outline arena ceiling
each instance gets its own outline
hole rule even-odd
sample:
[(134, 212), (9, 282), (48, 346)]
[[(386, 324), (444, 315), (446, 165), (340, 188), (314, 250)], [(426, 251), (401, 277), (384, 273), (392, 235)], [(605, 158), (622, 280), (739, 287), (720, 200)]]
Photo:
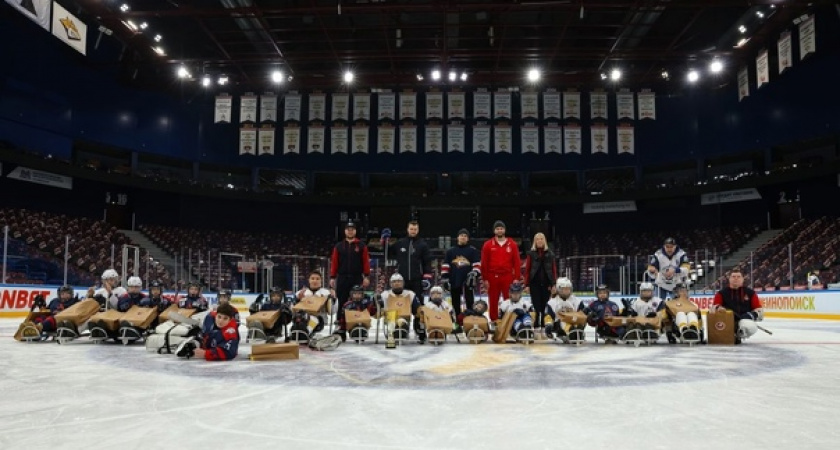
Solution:
[[(174, 77), (178, 67), (187, 68), (191, 78), (226, 75), (234, 86), (259, 89), (272, 85), (271, 71), (283, 71), (285, 83), (300, 89), (340, 87), (344, 70), (353, 69), (357, 83), (368, 88), (430, 85), (432, 69), (443, 71), (442, 84), (494, 86), (517, 86), (525, 84), (528, 68), (541, 68), (543, 84), (558, 86), (587, 86), (600, 84), (602, 75), (620, 68), (623, 86), (651, 86), (682, 81), (690, 68), (705, 71), (711, 61), (718, 57), (729, 69), (709, 83), (723, 84), (734, 80), (734, 68), (755, 55), (758, 49), (775, 43), (779, 33), (812, 8), (832, 1), (734, 0), (360, 0), (78, 0), (79, 6), (122, 40), (132, 52), (124, 61), (146, 71), (150, 66), (158, 76)], [(457, 81), (448, 82), (448, 72), (457, 72)], [(748, 42), (736, 48), (739, 40), (747, 38)], [(160, 47), (164, 55), (154, 52), (153, 47)], [(460, 81), (464, 72), (468, 81)]]

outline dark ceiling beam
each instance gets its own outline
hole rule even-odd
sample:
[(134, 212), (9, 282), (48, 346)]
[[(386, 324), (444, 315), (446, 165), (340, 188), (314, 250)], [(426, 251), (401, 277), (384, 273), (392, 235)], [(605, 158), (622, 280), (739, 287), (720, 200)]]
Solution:
[(613, 43), (608, 52), (606, 57), (602, 60), (597, 69), (600, 72), (609, 59), (609, 55), (615, 52), (621, 42), (623, 37), (628, 33), (629, 29), (628, 27), (636, 16), (641, 13), (639, 9), (641, 0), (638, 0), (636, 3), (626, 14), (621, 27), (613, 38)]
[(395, 73), (395, 65), (394, 60), (392, 55), (392, 51), (390, 43), (390, 39), (388, 31), (388, 27), (386, 21), (387, 15), (383, 14), (384, 15), (380, 15), (380, 23), (386, 45), (387, 52), (390, 65), (390, 69), (391, 73)]
[[(644, 74), (642, 80), (647, 80), (652, 71), (655, 70), (656, 66), (662, 64), (667, 58), (673, 54), (677, 45), (685, 34), (703, 14), (707, 10), (703, 8), (694, 13), (694, 14), (686, 25), (682, 29), (672, 40), (666, 48), (661, 54), (661, 59), (652, 63)], [(692, 52), (690, 53), (694, 54), (697, 52)]]
[[(342, 65), (342, 61), (339, 57), (334, 44), (332, 40), (328, 30), (325, 24), (321, 13), (317, 12), (316, 14), (321, 30), (324, 34), (331, 50), (332, 55), (333, 59), (335, 59), (337, 67), (340, 69)], [(312, 9), (315, 9), (316, 0), (311, 0)]]
[(295, 74), (293, 69), (286, 59), (283, 52), (279, 46), (273, 34), (270, 30), (270, 28), (262, 12), (258, 12), (256, 15), (258, 22), (263, 29), (263, 30), (271, 39), (270, 43), (276, 52), (280, 60), (284, 65), (289, 73), (290, 74)]
[(569, 11), (568, 16), (558, 37), (550, 56), (547, 61), (545, 69), (548, 70), (552, 67), (565, 40), (567, 32), (571, 23), (574, 19), (576, 17), (574, 13), (570, 12)]
[(242, 75), (249, 84), (253, 84), (252, 80), (249, 76), (243, 69), (241, 65), (234, 59), (231, 56), (225, 48), (217, 38), (216, 38), (203, 21), (202, 19), (196, 18), (195, 20), (203, 31), (207, 36), (216, 46), (220, 52), (225, 58), (229, 59)]

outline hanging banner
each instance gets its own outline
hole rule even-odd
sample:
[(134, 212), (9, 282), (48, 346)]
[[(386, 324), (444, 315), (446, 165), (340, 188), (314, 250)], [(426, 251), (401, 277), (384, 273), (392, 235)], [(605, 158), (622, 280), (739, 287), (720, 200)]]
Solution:
[(511, 118), (511, 95), (509, 91), (505, 89), (494, 93), (494, 114), (495, 118)]
[(320, 126), (309, 126), (307, 129), (308, 136), (307, 143), (307, 153), (324, 153), (325, 131), (324, 127)]
[(371, 106), (370, 93), (354, 93), (353, 96), (353, 102), (354, 120), (360, 120), (369, 121), (370, 119)]
[(539, 118), (538, 98), (538, 94), (535, 92), (524, 92), (520, 94), (521, 112), (521, 118)]
[(813, 16), (809, 16), (808, 18), (799, 23), (799, 38), (800, 60), (804, 59), (807, 55), (816, 51), (815, 27), (814, 18)]
[(491, 118), (491, 93), (484, 91), (478, 91), (473, 93), (473, 101), (474, 105), (473, 110), (473, 118)]
[(412, 92), (402, 92), (399, 97), (400, 105), (400, 119), (417, 119), (416, 104), (416, 93)]
[(748, 96), (749, 96), (749, 87), (748, 70), (745, 66), (743, 69), (739, 71), (737, 76), (738, 82), (738, 89), (739, 101)]
[(344, 154), (348, 153), (347, 144), (348, 146), (348, 128), (343, 126), (333, 126), (330, 131), (331, 154)]
[(780, 37), (777, 44), (778, 50), (778, 73), (780, 74), (787, 68), (792, 67), (792, 55), (791, 32), (783, 32)]
[(232, 103), (232, 97), (225, 94), (223, 94), (216, 97), (214, 115), (214, 123), (231, 123)]
[(591, 118), (593, 119), (597, 118), (608, 119), (607, 94), (608, 93), (601, 91), (590, 92), (590, 102)]
[(449, 92), (448, 95), (448, 118), (466, 118), (465, 105), (465, 93), (461, 92)]
[(449, 152), (464, 152), (465, 132), (463, 125), (451, 125), (447, 127), (447, 148)]
[(257, 130), (252, 127), (244, 127), (240, 129), (239, 155), (254, 155), (255, 153), (257, 142)]
[(275, 137), (275, 131), (274, 127), (269, 125), (265, 125), (259, 129), (258, 135), (259, 145), (259, 155), (274, 155)]
[(473, 153), (490, 153), (490, 127), (485, 125), (477, 125), (473, 127)]
[(365, 125), (366, 126), (359, 126), (353, 127), (352, 132), (352, 137), (353, 153), (363, 153), (367, 154), (369, 147), (369, 127)]
[(743, 189), (701, 194), (701, 205), (709, 205), (744, 201), (757, 200), (763, 199), (760, 194), (755, 188), (745, 188)]
[(325, 94), (318, 93), (314, 93), (309, 95), (309, 121), (326, 121), (326, 98)]
[(345, 121), (349, 120), (349, 94), (332, 94), (332, 111), (331, 117), (332, 121)]
[(400, 153), (416, 153), (417, 149), (417, 128), (413, 125), (404, 125), (400, 127), (400, 141), (399, 143)]
[(625, 119), (635, 120), (635, 107), (634, 94), (623, 89), (616, 94), (617, 114), (619, 119)]
[(276, 122), (277, 114), (277, 96), (268, 94), (260, 96), (260, 117), (263, 122)]
[(638, 99), (639, 119), (642, 120), (647, 119), (656, 120), (655, 94), (648, 89), (644, 89), (638, 93)]
[(7, 175), (8, 178), (12, 179), (54, 187), (72, 190), (73, 179), (70, 177), (24, 167), (18, 166)]
[(425, 152), (428, 153), (434, 152), (439, 153), (443, 152), (443, 130), (442, 126), (436, 125), (427, 125), (425, 128)]
[(562, 117), (561, 113), (561, 109), (560, 94), (552, 90), (543, 93), (543, 110), (544, 118), (547, 119), (552, 118), (559, 119)]
[(494, 153), (512, 153), (512, 130), (510, 126), (506, 125), (498, 125), (494, 127)]
[(555, 126), (546, 126), (543, 130), (543, 145), (546, 154), (553, 153), (561, 154), (562, 152), (563, 131), (561, 127)]
[(583, 204), (583, 214), (602, 213), (627, 212), (633, 212), (637, 211), (636, 201), (629, 201), (598, 202), (588, 202)]
[(580, 92), (564, 92), (563, 97), (564, 119), (573, 118), (580, 119), (581, 114), (580, 111)]
[(563, 128), (564, 134), (564, 146), (566, 154), (573, 153), (580, 154), (582, 145), (581, 128), (576, 125), (568, 125)]
[(257, 122), (257, 118), (258, 100), (256, 96), (250, 96), (246, 95), (241, 97), (240, 112), (240, 123), (253, 123)]
[[(10, 5), (28, 18), (33, 21), (46, 30), (50, 32), (50, 7), (53, 0), (4, 0)], [(55, 6), (60, 7), (60, 5)]]
[(425, 94), (426, 106), (426, 119), (437, 118), (443, 118), (443, 92), (428, 92)]
[(391, 126), (378, 127), (377, 134), (377, 153), (384, 153), (393, 154), (395, 150), (395, 129)]
[(521, 145), (522, 153), (539, 153), (539, 129), (535, 126), (523, 126), (521, 129)]
[[(87, 33), (87, 25), (65, 9), (57, 2), (52, 4), (54, 4), (52, 18), (52, 34), (69, 46), (84, 55), (86, 55)], [(22, 0), (18, 3), (25, 8), (31, 6), (34, 11), (36, 7), (31, 0)]]
[(757, 89), (763, 85), (769, 82), (768, 52), (766, 49), (765, 49), (759, 53), (756, 59), (756, 85)]
[(392, 93), (378, 93), (378, 112), (380, 120), (394, 120), (396, 116), (395, 112), (395, 108), (396, 94)]
[(601, 153), (606, 154), (609, 152), (608, 145), (608, 130), (606, 126), (602, 124), (593, 124), (591, 127), (591, 154)]
[(617, 129), (617, 134), (618, 150), (619, 154), (634, 154), (634, 129), (631, 125), (621, 124)]
[(300, 128), (296, 126), (289, 126), (284, 128), (284, 154), (300, 154)]
[(286, 94), (284, 101), (284, 121), (293, 121), (298, 122), (300, 121), (301, 101), (301, 95), (297, 94)]

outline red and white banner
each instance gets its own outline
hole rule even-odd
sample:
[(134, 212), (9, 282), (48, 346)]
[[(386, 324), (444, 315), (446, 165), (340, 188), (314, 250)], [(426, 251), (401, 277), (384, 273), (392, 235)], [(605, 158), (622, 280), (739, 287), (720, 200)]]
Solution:
[(241, 97), (240, 110), (240, 123), (256, 123), (258, 120), (257, 114), (258, 106), (258, 97), (251, 95), (245, 95)]
[(473, 127), (473, 153), (490, 153), (490, 127), (485, 125), (477, 125)]
[(259, 147), (258, 155), (274, 155), (275, 137), (275, 130), (273, 126), (268, 125), (260, 128), (258, 133)]
[(623, 89), (616, 94), (617, 112), (618, 119), (625, 119), (635, 120), (635, 106), (634, 93)]
[[(87, 32), (87, 25), (75, 16), (65, 9), (58, 3), (53, 3), (52, 26), (52, 34), (72, 48), (86, 56)], [(19, 4), (24, 5), (32, 2), (29, 1), (20, 1)]]
[(464, 152), (465, 146), (465, 128), (461, 125), (449, 125), (447, 128), (447, 148), (449, 152)]
[(640, 120), (647, 119), (656, 120), (656, 113), (655, 94), (648, 89), (644, 89), (638, 93), (638, 102), (639, 118)]
[(498, 119), (499, 118), (511, 118), (511, 94), (507, 89), (503, 89), (495, 92), (493, 96), (494, 100), (494, 117)]
[(749, 68), (745, 67), (738, 72), (738, 91), (739, 101), (748, 96), (749, 96), (749, 82), (748, 69)]
[(46, 30), (50, 32), (50, 8), (53, 0), (4, 0), (14, 8)]
[(618, 154), (634, 154), (634, 127), (626, 124), (622, 124), (617, 127)]
[(778, 41), (778, 73), (780, 74), (787, 68), (792, 67), (792, 53), (791, 32), (783, 32)]
[(257, 129), (252, 127), (247, 126), (240, 129), (239, 155), (256, 155), (257, 137)]
[(599, 118), (608, 119), (607, 93), (602, 91), (596, 91), (590, 93), (590, 101), (591, 117), (592, 119)]
[(370, 93), (355, 93), (353, 96), (353, 109), (354, 113), (353, 116), (354, 120), (370, 121), (371, 105)]
[(336, 121), (345, 121), (349, 120), (349, 94), (332, 94), (331, 120)]
[(443, 153), (443, 128), (439, 125), (427, 125), (425, 128), (425, 153)]
[(262, 122), (276, 122), (277, 116), (277, 96), (272, 94), (268, 94), (260, 96), (260, 117)]
[(352, 132), (352, 153), (362, 153), (367, 154), (369, 147), (369, 127), (366, 125), (360, 126), (353, 127)]
[(756, 83), (758, 89), (763, 85), (769, 82), (768, 52), (766, 49), (761, 51), (758, 55), (756, 59)]
[(573, 118), (580, 119), (581, 115), (580, 111), (581, 107), (580, 102), (580, 92), (563, 92), (563, 110), (564, 118)]
[(299, 122), (300, 120), (301, 107), (302, 99), (300, 94), (287, 94), (284, 99), (284, 121), (292, 121)]
[(609, 152), (608, 143), (608, 130), (605, 124), (593, 124), (591, 127), (591, 154), (601, 153), (605, 154)]
[(491, 94), (485, 90), (480, 90), (473, 93), (473, 101), (474, 105), (473, 110), (473, 118), (491, 118)]
[(307, 137), (307, 153), (324, 153), (325, 143), (325, 131), (324, 127), (320, 126), (309, 126), (307, 129), (308, 136)]
[(400, 138), (399, 145), (400, 153), (417, 153), (417, 130), (416, 126), (410, 125), (404, 125), (400, 127)]
[(400, 119), (417, 119), (417, 109), (416, 92), (403, 92), (399, 94), (400, 108)]
[(436, 118), (440, 119), (443, 118), (443, 92), (428, 92), (425, 94), (426, 106), (426, 118), (429, 119)]
[(545, 119), (553, 118), (558, 119), (562, 118), (560, 94), (552, 89), (543, 93), (543, 114)]
[(325, 94), (317, 93), (309, 95), (309, 121), (326, 121), (326, 98)]
[(553, 153), (561, 154), (562, 152), (563, 131), (561, 127), (557, 126), (546, 126), (543, 130), (543, 145), (546, 154)]
[(395, 129), (391, 126), (382, 126), (377, 129), (377, 153), (381, 153), (394, 154), (395, 150)]
[(300, 154), (300, 137), (301, 131), (298, 126), (288, 126), (284, 128), (284, 137), (283, 154)]
[(333, 126), (330, 131), (331, 154), (348, 154), (348, 142), (349, 132), (347, 127), (341, 126)]
[(573, 153), (580, 154), (582, 145), (581, 128), (577, 125), (568, 125), (563, 128), (564, 134), (564, 146), (566, 154)]
[(447, 94), (448, 102), (448, 118), (463, 118), (466, 116), (465, 107), (465, 93), (461, 92), (451, 92)]
[(223, 94), (216, 97), (215, 101), (214, 118), (214, 123), (231, 123), (232, 105), (232, 97), (226, 94)]
[(816, 51), (815, 25), (813, 16), (809, 16), (808, 18), (799, 23), (799, 37), (800, 59), (804, 59), (807, 55)]
[(396, 100), (396, 94), (392, 93), (378, 93), (378, 115), (380, 120), (394, 120), (396, 116), (395, 110)]
[(522, 153), (539, 153), (539, 128), (535, 126), (523, 126), (521, 129), (521, 149)]
[(522, 92), (520, 96), (521, 110), (521, 118), (539, 118), (538, 95), (536, 92), (532, 92)]
[(498, 125), (494, 127), (494, 153), (512, 153), (512, 128), (508, 125)]

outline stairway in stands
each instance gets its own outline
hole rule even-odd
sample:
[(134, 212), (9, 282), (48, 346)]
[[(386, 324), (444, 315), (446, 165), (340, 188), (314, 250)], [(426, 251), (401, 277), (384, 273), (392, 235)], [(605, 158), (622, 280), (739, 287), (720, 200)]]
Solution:
[[(783, 229), (773, 229), (771, 230), (765, 230), (759, 233), (734, 252), (723, 258), (722, 265), (722, 271), (728, 270), (742, 262), (749, 259), (750, 253), (760, 248), (780, 234), (785, 230)], [(709, 279), (707, 283), (705, 276), (698, 278), (694, 285), (700, 287), (714, 283), (715, 280)]]
[(149, 239), (142, 232), (129, 230), (119, 230), (119, 232), (127, 236), (135, 246), (136, 245), (149, 252), (150, 256), (156, 261), (164, 265), (171, 275), (174, 277), (176, 273), (181, 274), (184, 270), (179, 267), (177, 271), (175, 269), (177, 264), (175, 259)]

